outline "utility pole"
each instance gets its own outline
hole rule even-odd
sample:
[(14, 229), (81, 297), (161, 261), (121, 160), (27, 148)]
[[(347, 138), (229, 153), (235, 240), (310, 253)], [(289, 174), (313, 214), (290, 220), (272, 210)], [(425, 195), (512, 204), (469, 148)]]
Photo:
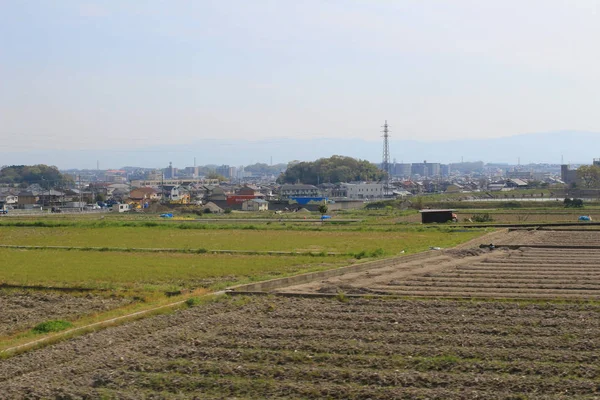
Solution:
[(81, 206), (82, 200), (81, 183), (81, 176), (79, 173), (78, 178), (78, 182), (79, 200), (79, 207), (80, 211), (83, 211), (83, 207)]
[(389, 182), (391, 173), (390, 168), (389, 140), (389, 133), (387, 119), (383, 127), (384, 138), (383, 153), (381, 169), (386, 173), (385, 177), (384, 186), (384, 196), (389, 193)]
[(45, 180), (43, 176), (41, 178), (42, 184), (41, 182), (42, 194), (42, 211), (45, 204), (45, 199), (44, 186), (44, 182)]
[(161, 176), (161, 204), (164, 203), (164, 171), (162, 171)]

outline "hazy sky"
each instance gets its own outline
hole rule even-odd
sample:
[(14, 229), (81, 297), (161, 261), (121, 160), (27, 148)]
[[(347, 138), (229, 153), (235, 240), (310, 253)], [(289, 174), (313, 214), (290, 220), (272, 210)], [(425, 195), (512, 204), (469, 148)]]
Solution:
[(434, 140), (501, 136), (566, 129), (600, 131), (600, 2), (595, 0), (428, 0), (232, 1), (169, 1), (0, 0), (0, 151), (22, 151), (40, 149), (109, 149), (120, 145), (132, 148), (215, 139), (326, 138), (361, 137), (380, 141), (380, 125), (388, 119), (395, 139)]

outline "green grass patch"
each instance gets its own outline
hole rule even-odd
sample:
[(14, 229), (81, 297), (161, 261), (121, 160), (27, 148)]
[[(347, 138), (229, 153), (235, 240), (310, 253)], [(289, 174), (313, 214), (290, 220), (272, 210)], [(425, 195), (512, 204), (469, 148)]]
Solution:
[(203, 299), (200, 297), (189, 297), (185, 302), (185, 304), (189, 307), (193, 307), (203, 304)]
[(42, 334), (62, 331), (72, 327), (74, 325), (70, 322), (62, 320), (50, 320), (52, 321), (47, 321), (39, 324), (32, 328), (32, 332), (36, 334)]
[(301, 230), (276, 231), (249, 229), (213, 230), (197, 230), (163, 229), (148, 227), (48, 227), (44, 228), (32, 227), (5, 227), (0, 227), (0, 243), (9, 245), (94, 247), (102, 249), (106, 251), (110, 248), (162, 248), (195, 249), (200, 253), (216, 250), (269, 251), (287, 251), (320, 253), (325, 252), (337, 252), (347, 254), (362, 252), (377, 252), (376, 256), (397, 254), (404, 249), (406, 253), (426, 250), (431, 246), (450, 247), (481, 235), (482, 231), (464, 232), (457, 232), (448, 227), (443, 226), (436, 229), (425, 229), (421, 227), (385, 230), (373, 229), (367, 226), (342, 231), (334, 230), (305, 231)]
[(292, 256), (284, 257), (219, 254), (104, 252), (45, 250), (0, 249), (0, 283), (28, 286), (59, 287), (122, 290), (133, 290), (145, 292), (160, 291), (171, 291), (201, 287), (212, 288), (224, 282), (230, 283), (245, 282), (261, 277), (267, 279), (316, 269), (320, 270), (343, 266), (349, 263), (348, 257), (329, 257), (325, 259), (308, 256)]

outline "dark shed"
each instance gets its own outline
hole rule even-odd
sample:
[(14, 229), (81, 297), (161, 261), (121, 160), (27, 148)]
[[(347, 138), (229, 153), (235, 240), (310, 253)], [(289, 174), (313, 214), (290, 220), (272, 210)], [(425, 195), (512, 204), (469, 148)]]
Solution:
[(421, 215), (422, 219), (422, 223), (445, 223), (449, 221), (452, 221), (455, 216), (453, 212), (456, 211), (451, 209), (436, 209), (438, 210), (430, 209), (426, 209), (424, 210), (420, 210)]

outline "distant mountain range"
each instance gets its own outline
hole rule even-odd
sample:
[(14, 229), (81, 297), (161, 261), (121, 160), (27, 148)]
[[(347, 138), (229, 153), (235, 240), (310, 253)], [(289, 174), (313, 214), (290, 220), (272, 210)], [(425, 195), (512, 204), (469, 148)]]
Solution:
[[(257, 162), (268, 163), (280, 163), (294, 160), (309, 161), (333, 155), (341, 155), (364, 159), (377, 163), (381, 162), (383, 142), (357, 139), (323, 139), (312, 140), (292, 139), (279, 139), (254, 141), (234, 140), (202, 140), (184, 145), (169, 145), (135, 149), (95, 150), (78, 150), (10, 152), (3, 149), (0, 153), (0, 165), (44, 163), (62, 168), (84, 168), (95, 169), (97, 159), (101, 169), (116, 168), (126, 165), (136, 165), (142, 167), (166, 167), (171, 160), (174, 166), (180, 168), (193, 165), (195, 156), (198, 165), (213, 164), (227, 164), (234, 166), (253, 164)], [(600, 133), (573, 131), (524, 134), (501, 138), (437, 141), (429, 142), (413, 140), (390, 140), (390, 157), (398, 162), (430, 162), (453, 163), (463, 161), (483, 161), (487, 163), (505, 163), (514, 164), (543, 163), (560, 164), (562, 156), (565, 163), (591, 163), (593, 158), (600, 158), (600, 150), (595, 145), (600, 142)]]

